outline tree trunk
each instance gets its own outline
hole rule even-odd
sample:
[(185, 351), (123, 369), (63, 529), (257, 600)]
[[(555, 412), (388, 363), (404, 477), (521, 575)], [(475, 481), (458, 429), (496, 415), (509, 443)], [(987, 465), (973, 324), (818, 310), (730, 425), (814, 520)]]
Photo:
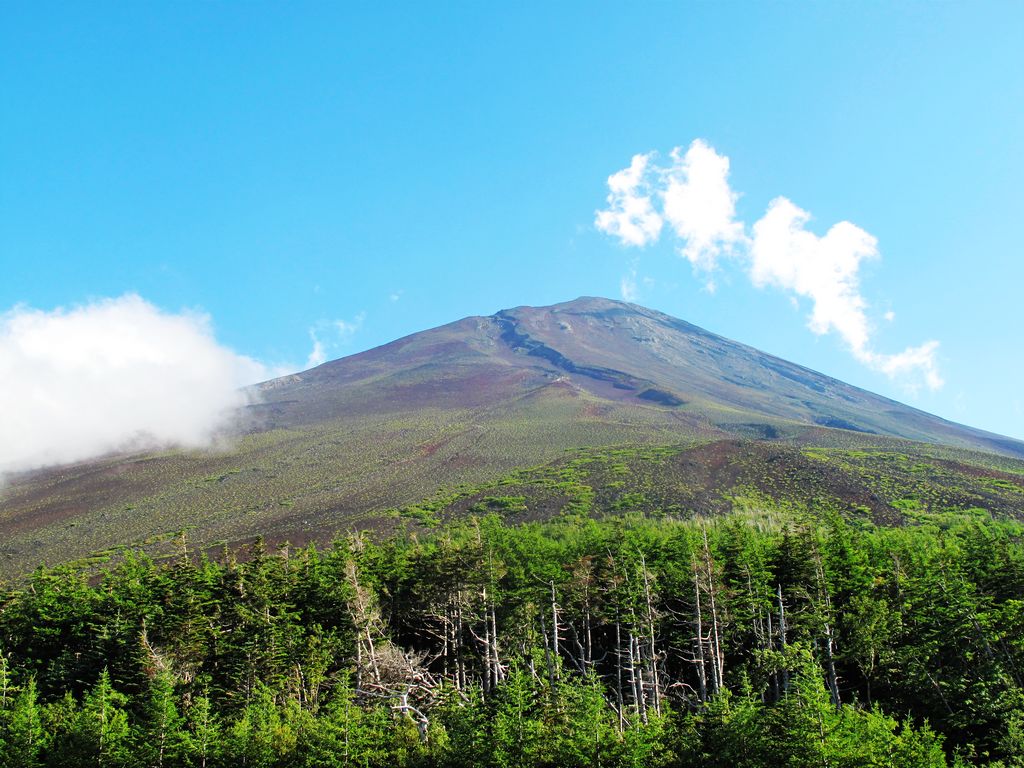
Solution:
[(704, 636), (701, 597), (701, 591), (699, 573), (695, 558), (692, 563), (694, 582), (695, 604), (694, 616), (695, 636), (695, 656), (699, 685), (699, 695), (702, 703), (706, 703), (708, 697), (707, 682), (707, 673), (705, 657)]
[[(778, 609), (779, 627), (780, 649), (784, 651), (787, 645), (785, 612), (781, 582), (777, 586), (777, 599)], [(782, 687), (784, 695), (788, 694), (789, 684), (789, 673), (787, 668), (783, 667), (782, 672)]]

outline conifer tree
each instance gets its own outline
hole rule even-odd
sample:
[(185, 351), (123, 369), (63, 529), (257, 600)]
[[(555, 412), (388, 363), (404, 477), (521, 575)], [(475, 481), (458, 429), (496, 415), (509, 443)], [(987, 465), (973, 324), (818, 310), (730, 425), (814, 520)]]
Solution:
[(44, 728), (41, 710), (34, 679), (30, 677), (26, 684), (15, 694), (9, 694), (0, 714), (0, 768), (35, 768), (42, 765), (41, 756), (48, 742), (48, 738)]

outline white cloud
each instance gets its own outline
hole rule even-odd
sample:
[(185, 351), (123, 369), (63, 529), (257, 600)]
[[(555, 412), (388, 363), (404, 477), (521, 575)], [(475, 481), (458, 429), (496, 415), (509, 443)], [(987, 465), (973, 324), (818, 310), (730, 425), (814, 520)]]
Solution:
[[(860, 292), (859, 271), (862, 261), (879, 258), (876, 238), (847, 221), (833, 225), (822, 238), (805, 229), (811, 215), (782, 196), (771, 202), (766, 213), (754, 226), (750, 254), (749, 274), (756, 287), (775, 286), (811, 300), (812, 309), (808, 324), (813, 333), (821, 335), (834, 331), (842, 338), (859, 361), (891, 378), (905, 381), (913, 390), (921, 380), (929, 389), (939, 389), (943, 384), (936, 358), (939, 342), (931, 341), (895, 354), (882, 354), (871, 349), (871, 329), (867, 313), (867, 303)], [(883, 315), (890, 322), (895, 316), (891, 310)]]
[(349, 343), (362, 327), (366, 316), (366, 312), (361, 312), (350, 320), (344, 320), (322, 321), (309, 329), (309, 335), (313, 345), (306, 362), (305, 369), (318, 366), (335, 356)]
[(0, 473), (80, 460), (123, 448), (171, 444), (193, 447), (209, 445), (234, 410), (248, 401), (240, 387), (263, 380), (273, 373), (258, 362), (226, 348), (215, 340), (208, 317), (196, 312), (166, 313), (133, 294), (66, 310), (42, 311), (20, 306), (0, 315)]
[(365, 318), (365, 312), (360, 312), (350, 321), (340, 320), (336, 320), (333, 324), (338, 333), (340, 338), (344, 341), (348, 341), (353, 336), (362, 328)]
[(653, 163), (654, 153), (634, 155), (629, 167), (609, 176), (608, 208), (596, 213), (595, 224), (599, 230), (617, 238), (626, 246), (641, 246), (658, 241), (666, 223), (682, 244), (679, 253), (697, 268), (711, 273), (717, 266), (719, 257), (745, 241), (743, 223), (735, 220), (735, 204), (738, 197), (728, 183), (730, 161), (699, 138), (691, 144), (685, 153), (677, 146), (670, 154), (671, 163), (663, 167)]
[(634, 269), (620, 279), (620, 293), (622, 298), (628, 302), (636, 302), (639, 297), (636, 275), (636, 270)]
[(607, 181), (610, 191), (607, 197), (608, 209), (597, 212), (595, 222), (598, 229), (614, 237), (618, 237), (623, 244), (630, 246), (642, 246), (659, 239), (664, 219), (654, 210), (650, 194), (651, 181), (647, 178), (651, 154), (637, 154), (632, 159), (630, 167), (613, 174)]
[(813, 332), (820, 335), (835, 329), (855, 352), (866, 349), (869, 337), (868, 322), (864, 311), (866, 304), (859, 291), (858, 272), (862, 260), (878, 258), (877, 243), (874, 237), (848, 222), (837, 223), (821, 238), (804, 228), (811, 215), (781, 196), (771, 202), (765, 215), (754, 225), (749, 275), (755, 286), (762, 287), (771, 285), (790, 290), (797, 295), (811, 299), (812, 307), (809, 325)]
[(683, 244), (680, 253), (698, 269), (712, 271), (716, 268), (719, 257), (744, 241), (744, 225), (735, 220), (735, 204), (738, 196), (731, 188), (728, 181), (730, 160), (699, 139), (694, 141), (684, 155), (678, 147), (671, 152), (672, 165), (665, 170), (661, 193), (664, 217)]
[(318, 338), (314, 329), (310, 329), (309, 334), (313, 345), (303, 369), (313, 368), (327, 361), (327, 353), (323, 341)]
[(916, 347), (910, 347), (897, 354), (884, 354), (868, 351), (857, 357), (863, 362), (893, 378), (902, 378), (910, 376), (920, 376), (929, 389), (936, 390), (943, 386), (944, 381), (939, 371), (936, 358), (939, 345), (938, 341), (933, 340)]
[[(812, 307), (807, 326), (816, 334), (836, 333), (861, 363), (915, 388), (919, 382), (934, 390), (944, 385), (937, 364), (938, 341), (929, 341), (893, 355), (874, 350), (868, 303), (862, 295), (859, 277), (862, 262), (880, 257), (875, 236), (847, 221), (836, 223), (821, 237), (806, 228), (812, 216), (783, 196), (773, 200), (748, 237), (746, 224), (736, 219), (735, 205), (738, 197), (729, 184), (730, 161), (701, 139), (693, 141), (685, 153), (678, 147), (671, 152), (671, 164), (661, 168), (652, 162), (653, 153), (633, 156), (630, 167), (609, 177), (608, 209), (597, 212), (595, 226), (628, 246), (643, 246), (657, 241), (666, 228), (675, 236), (679, 253), (704, 275), (706, 291), (716, 291), (714, 274), (723, 267), (723, 256), (734, 256), (732, 263), (742, 264), (750, 281), (757, 287), (772, 286), (786, 291), (795, 306), (798, 297), (808, 298)], [(635, 271), (621, 281), (620, 289), (624, 297), (636, 294)], [(890, 310), (882, 316), (891, 323), (896, 315)]]

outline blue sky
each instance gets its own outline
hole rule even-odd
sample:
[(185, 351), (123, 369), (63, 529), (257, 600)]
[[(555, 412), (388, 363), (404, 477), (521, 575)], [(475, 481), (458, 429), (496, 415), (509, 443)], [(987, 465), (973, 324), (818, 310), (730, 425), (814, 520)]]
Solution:
[[(1024, 439), (1023, 262), (1016, 240), (1024, 204), (1024, 3), (615, 3), (419, 4), (99, 3), (7, 5), (0, 26), (0, 311), (47, 313), (135, 293), (162, 313), (205, 312), (218, 344), (276, 371), (303, 366), (318, 339), (327, 357), (343, 356), (446, 321), (523, 304), (542, 305), (585, 295), (621, 296), (623, 278), (633, 278), (636, 302), (954, 420)], [(727, 260), (710, 281), (678, 253), (686, 242), (670, 236), (633, 248), (595, 227), (595, 213), (606, 207), (607, 179), (646, 152), (665, 167), (675, 146), (685, 152), (697, 138), (728, 159), (736, 216), (749, 233), (779, 195), (812, 215), (805, 228), (819, 237), (845, 220), (877, 239), (878, 257), (862, 261), (856, 275), (875, 354), (894, 355), (932, 340), (943, 386), (933, 389), (864, 363), (841, 333), (808, 329), (813, 299), (778, 284), (754, 285), (742, 256)]]

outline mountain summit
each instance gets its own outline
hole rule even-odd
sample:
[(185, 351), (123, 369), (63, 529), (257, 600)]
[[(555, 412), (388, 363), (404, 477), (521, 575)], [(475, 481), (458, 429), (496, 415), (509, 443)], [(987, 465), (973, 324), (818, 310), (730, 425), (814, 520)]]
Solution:
[[(889, 455), (940, 455), (945, 462), (974, 461), (970, 473), (987, 481), (960, 496), (968, 506), (982, 504), (994, 488), (1015, 487), (1018, 474), (990, 474), (1010, 462), (1014, 472), (1024, 471), (1024, 443), (947, 421), (716, 335), (684, 321), (636, 305), (599, 298), (582, 298), (548, 307), (516, 307), (485, 317), (470, 317), (255, 387), (257, 403), (240, 416), (236, 434), (214, 452), (163, 451), (119, 456), (31, 473), (10, 484), (0, 502), (0, 569), (14, 573), (41, 560), (61, 561), (170, 537), (186, 528), (196, 544), (245, 541), (258, 534), (290, 542), (327, 538), (346, 528), (395, 525), (394, 509), (458, 487), (495, 481), (510, 471), (564, 460), (567, 451), (625, 446), (689, 446), (690, 454), (676, 467), (689, 509), (717, 510), (752, 480), (727, 467), (756, 466), (765, 478), (785, 464), (797, 490), (816, 476), (822, 493), (842, 496), (848, 506), (881, 514), (896, 507), (862, 484), (865, 473), (848, 467), (840, 480), (815, 465), (814, 451), (855, 449)], [(951, 463), (935, 471), (936, 483), (951, 471), (966, 476)]]
[(274, 426), (308, 425), (357, 413), (403, 411), (413, 408), (523, 408), (521, 401), (578, 403), (580, 419), (652, 409), (645, 417), (691, 434), (767, 438), (794, 437), (816, 426), (977, 449), (1024, 457), (1024, 443), (947, 421), (709, 332), (697, 326), (638, 305), (601, 298), (585, 297), (548, 307), (517, 307), (486, 317), (471, 317), (262, 385), (263, 406)]

